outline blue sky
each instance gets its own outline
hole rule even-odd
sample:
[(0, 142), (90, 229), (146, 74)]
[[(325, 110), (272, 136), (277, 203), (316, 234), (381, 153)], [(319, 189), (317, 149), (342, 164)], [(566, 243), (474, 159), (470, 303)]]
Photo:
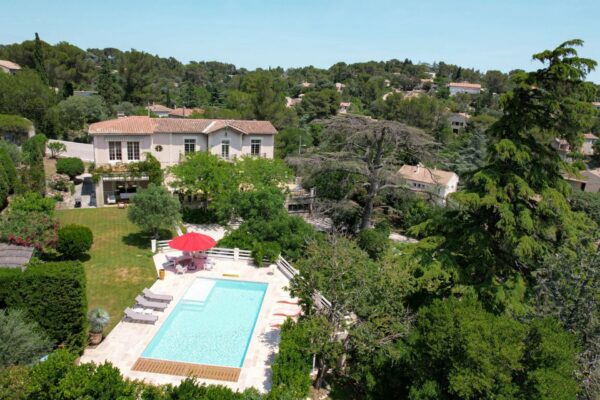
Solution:
[[(124, 50), (133, 48), (162, 56), (172, 56), (184, 62), (192, 60), (218, 60), (249, 68), (276, 66), (289, 67), (312, 65), (325, 68), (338, 61), (350, 62), (409, 58), (416, 62), (431, 62), (440, 60), (482, 70), (497, 69), (508, 71), (515, 68), (532, 69), (537, 65), (530, 60), (533, 53), (552, 47), (570, 38), (582, 38), (587, 44), (579, 54), (600, 60), (600, 0), (411, 0), (328, 0), (225, 0), (217, 1), (195, 0), (146, 1), (130, 0), (39, 0), (13, 1), (3, 0), (0, 14), (0, 43), (12, 43), (31, 38), (36, 30), (47, 42), (67, 41), (83, 48), (115, 47)], [(593, 80), (600, 83), (600, 69), (589, 76)]]

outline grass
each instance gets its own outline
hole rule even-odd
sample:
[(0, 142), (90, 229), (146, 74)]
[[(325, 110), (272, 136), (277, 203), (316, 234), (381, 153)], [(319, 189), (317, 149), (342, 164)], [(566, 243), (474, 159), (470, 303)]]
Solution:
[[(150, 236), (140, 232), (138, 228), (127, 219), (127, 210), (115, 208), (98, 208), (96, 209), (82, 209), (60, 210), (57, 213), (61, 225), (76, 224), (87, 226), (92, 230), (94, 237), (94, 242), (87, 258), (82, 260), (84, 264), (86, 274), (88, 303), (88, 308), (101, 307), (107, 310), (111, 317), (110, 323), (105, 330), (105, 335), (117, 324), (122, 317), (124, 308), (134, 305), (134, 300), (144, 287), (150, 287), (156, 279), (156, 273), (150, 249)], [(168, 238), (170, 232), (164, 232)]]

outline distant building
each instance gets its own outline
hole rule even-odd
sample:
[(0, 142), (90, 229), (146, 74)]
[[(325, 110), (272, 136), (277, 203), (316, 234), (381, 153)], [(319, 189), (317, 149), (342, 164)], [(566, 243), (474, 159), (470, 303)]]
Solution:
[(14, 74), (21, 70), (21, 66), (11, 61), (5, 60), (0, 60), (0, 71), (7, 73)]
[(154, 104), (146, 107), (144, 108), (158, 116), (160, 118), (164, 118), (169, 117), (169, 114), (174, 110), (170, 108), (159, 104)]
[(295, 107), (297, 105), (302, 101), (302, 97), (293, 98), (289, 97), (286, 97), (286, 107), (289, 108)]
[(202, 114), (204, 113), (204, 109), (200, 108), (187, 108), (183, 107), (185, 108), (176, 108), (171, 111), (168, 115), (169, 118), (189, 118), (192, 114), (196, 113), (197, 114)]
[(570, 184), (573, 189), (587, 192), (591, 192), (595, 193), (600, 191), (600, 168), (595, 169), (583, 171), (580, 172), (579, 176), (569, 175), (565, 175), (564, 177)]
[[(598, 137), (591, 133), (587, 133), (583, 135), (584, 139), (579, 151), (583, 155), (588, 157), (594, 155), (593, 145), (598, 139)], [(566, 139), (562, 139), (556, 138), (552, 143), (552, 147), (557, 150), (560, 156), (563, 160), (570, 161), (570, 155), (571, 151), (570, 146)]]
[(460, 93), (475, 94), (479, 94), (481, 91), (481, 86), (480, 84), (465, 82), (452, 82), (447, 85), (450, 92), (450, 97)]
[(453, 133), (457, 134), (458, 133), (465, 128), (470, 118), (470, 115), (465, 113), (453, 113), (448, 116), (448, 121), (450, 125), (453, 132)]
[(289, 214), (312, 214), (316, 197), (316, 189), (314, 188), (307, 190), (302, 187), (301, 182), (301, 178), (296, 178), (296, 182), (286, 185), (286, 190), (287, 194), (284, 206), (287, 210)]
[(301, 85), (304, 88), (309, 88), (313, 86), (313, 84), (305, 81), (306, 82), (302, 82)]
[(341, 93), (346, 87), (346, 85), (342, 83), (338, 82), (336, 84), (335, 82), (335, 87), (337, 91)]
[(340, 105), (338, 112), (340, 114), (347, 114), (350, 108), (352, 103), (350, 102), (341, 102)]
[(416, 192), (430, 195), (435, 202), (441, 205), (445, 204), (447, 196), (457, 190), (459, 179), (458, 175), (453, 172), (428, 168), (420, 164), (415, 166), (411, 165), (403, 165), (398, 172), (398, 173), (406, 182), (410, 190)]
[(593, 107), (594, 107), (599, 110), (600, 110), (600, 102), (592, 102)]

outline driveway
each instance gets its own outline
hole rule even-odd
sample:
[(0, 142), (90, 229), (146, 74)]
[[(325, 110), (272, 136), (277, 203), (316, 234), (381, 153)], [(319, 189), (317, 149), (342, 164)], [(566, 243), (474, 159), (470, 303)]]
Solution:
[[(51, 139), (47, 143), (57, 142), (65, 144), (66, 148), (65, 152), (60, 154), (61, 157), (76, 157), (81, 159), (87, 162), (94, 162), (94, 153), (92, 144), (81, 143), (68, 141), (57, 140)], [(48, 149), (46, 154), (50, 155), (51, 153)]]

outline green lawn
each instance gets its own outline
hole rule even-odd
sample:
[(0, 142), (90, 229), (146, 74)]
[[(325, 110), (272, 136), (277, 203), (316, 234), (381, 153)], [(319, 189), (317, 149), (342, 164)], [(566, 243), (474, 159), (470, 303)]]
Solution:
[(133, 305), (135, 296), (140, 293), (143, 288), (151, 286), (156, 279), (156, 273), (150, 249), (150, 238), (146, 235), (140, 233), (138, 228), (127, 219), (127, 210), (114, 208), (100, 208), (96, 209), (80, 209), (62, 210), (56, 211), (62, 227), (67, 224), (78, 224), (88, 226), (93, 232), (94, 240), (89, 259), (84, 260), (87, 282), (88, 308), (100, 307), (105, 308), (111, 316), (111, 321), (104, 334), (108, 333), (121, 319), (125, 308)]

